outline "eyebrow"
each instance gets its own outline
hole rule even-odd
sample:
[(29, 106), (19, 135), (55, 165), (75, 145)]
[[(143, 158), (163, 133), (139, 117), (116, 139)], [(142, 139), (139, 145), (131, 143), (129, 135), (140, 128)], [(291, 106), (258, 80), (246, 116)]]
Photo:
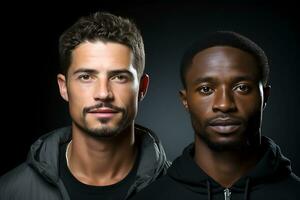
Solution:
[(244, 76), (239, 76), (234, 78), (233, 80), (236, 82), (245, 81), (254, 81), (258, 80), (254, 77), (246, 75), (242, 75)]
[(216, 82), (216, 79), (212, 77), (198, 77), (197, 79), (193, 81), (193, 85), (194, 83), (195, 85), (200, 83), (209, 82)]
[[(121, 69), (123, 70), (114, 70), (108, 71), (108, 75), (111, 76), (117, 75), (120, 74), (126, 74), (130, 76), (132, 79), (133, 75), (132, 72), (128, 71), (130, 70), (125, 70)], [(94, 69), (82, 68), (80, 68), (73, 72), (73, 75), (80, 73), (96, 74), (97, 74), (100, 72)]]
[(126, 74), (130, 76), (130, 78), (134, 78), (133, 77), (132, 71), (131, 73), (129, 70), (111, 70), (113, 71), (109, 71), (108, 74), (110, 76), (112, 76), (120, 74)]
[[(206, 82), (214, 83), (218, 82), (218, 79), (214, 77), (210, 76), (206, 76), (208, 77), (198, 77), (195, 81), (194, 79), (193, 84), (205, 83)], [(232, 79), (234, 82), (247, 81), (256, 81), (255, 77), (250, 76), (246, 75), (242, 75), (242, 76), (233, 77)]]
[(98, 73), (98, 71), (93, 69), (79, 68), (81, 69), (77, 69), (77, 70), (73, 72), (73, 75), (80, 73), (96, 74)]

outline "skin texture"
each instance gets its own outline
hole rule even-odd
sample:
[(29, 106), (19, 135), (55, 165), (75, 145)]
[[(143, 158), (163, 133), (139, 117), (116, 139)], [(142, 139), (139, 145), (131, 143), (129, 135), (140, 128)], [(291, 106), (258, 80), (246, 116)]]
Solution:
[(66, 77), (60, 73), (57, 78), (61, 96), (68, 102), (70, 113), (72, 120), (72, 142), (68, 151), (69, 167), (73, 175), (81, 182), (91, 185), (110, 185), (121, 180), (128, 174), (134, 163), (136, 152), (134, 133), (134, 120), (137, 114), (138, 102), (146, 93), (148, 85), (148, 76), (143, 76), (139, 79), (137, 72), (132, 64), (133, 56), (131, 49), (122, 44), (110, 42), (100, 42), (102, 41), (90, 42), (87, 41), (79, 45), (73, 50), (71, 63)]
[(250, 54), (239, 49), (227, 46), (217, 46), (203, 50), (195, 55), (190, 66), (185, 76), (186, 88), (180, 92), (183, 104), (190, 114), (191, 120), (195, 133), (195, 160), (200, 167), (209, 175), (218, 182), (225, 187), (231, 186), (234, 182), (255, 165), (258, 159), (257, 153), (260, 142), (260, 133), (262, 114), (269, 92), (269, 86), (264, 87), (262, 82), (259, 78), (259, 70), (255, 58)]

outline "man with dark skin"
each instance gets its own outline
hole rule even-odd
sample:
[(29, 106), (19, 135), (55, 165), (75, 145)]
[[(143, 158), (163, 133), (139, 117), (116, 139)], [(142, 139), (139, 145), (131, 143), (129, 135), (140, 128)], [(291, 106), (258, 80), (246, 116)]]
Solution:
[(165, 176), (151, 185), (133, 199), (188, 199), (192, 200), (211, 199), (299, 199), (300, 180), (292, 171), (289, 160), (282, 155), (278, 146), (270, 139), (261, 135), (261, 127), (262, 115), (270, 93), (270, 87), (268, 83), (269, 68), (266, 55), (260, 47), (249, 39), (237, 33), (226, 31), (219, 31), (209, 35), (186, 51), (181, 64), (181, 77), (184, 89), (180, 91), (180, 96), (185, 109), (189, 112), (195, 135), (195, 141), (184, 150), (183, 154), (175, 160)]
[(185, 77), (187, 86), (185, 90), (180, 91), (183, 104), (190, 114), (194, 130), (196, 134), (195, 141), (195, 161), (203, 170), (224, 187), (230, 187), (237, 180), (257, 163), (259, 156), (256, 148), (242, 148), (251, 143), (256, 145), (260, 144), (260, 137), (259, 128), (261, 119), (261, 115), (268, 96), (270, 87), (268, 85), (264, 86), (262, 82), (258, 79), (259, 75), (259, 71), (256, 65), (255, 58), (248, 53), (233, 47), (223, 46), (216, 46), (204, 50), (195, 55), (190, 68)]

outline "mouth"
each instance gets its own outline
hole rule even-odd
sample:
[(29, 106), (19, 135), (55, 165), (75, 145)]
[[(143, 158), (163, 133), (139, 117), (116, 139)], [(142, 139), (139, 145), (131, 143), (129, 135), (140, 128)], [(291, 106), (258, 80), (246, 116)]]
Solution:
[(104, 107), (100, 107), (102, 108), (96, 108), (89, 111), (88, 113), (93, 115), (94, 116), (98, 118), (110, 118), (117, 114), (118, 113), (120, 112), (118, 111), (110, 108)]
[(222, 134), (229, 134), (234, 132), (238, 130), (241, 126), (241, 121), (235, 119), (229, 118), (217, 118), (213, 120), (209, 123), (209, 128), (211, 129), (215, 132)]
[(240, 126), (238, 125), (221, 125), (223, 126), (219, 125), (221, 126), (209, 126), (212, 130), (218, 133), (223, 134), (229, 134), (234, 132), (240, 128)]

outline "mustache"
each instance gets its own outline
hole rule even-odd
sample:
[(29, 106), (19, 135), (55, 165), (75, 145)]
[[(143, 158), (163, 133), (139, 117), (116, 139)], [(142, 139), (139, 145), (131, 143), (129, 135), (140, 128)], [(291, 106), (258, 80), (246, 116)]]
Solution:
[(240, 118), (236, 117), (226, 114), (221, 114), (223, 115), (218, 115), (214, 117), (207, 120), (207, 125), (211, 126), (220, 125), (228, 124), (235, 125), (239, 125), (244, 123), (244, 120)]
[(125, 109), (114, 105), (110, 103), (104, 102), (102, 102), (98, 104), (92, 106), (86, 107), (83, 109), (83, 113), (85, 114), (95, 109), (105, 107), (105, 108), (109, 108), (115, 111), (124, 113), (125, 111)]

